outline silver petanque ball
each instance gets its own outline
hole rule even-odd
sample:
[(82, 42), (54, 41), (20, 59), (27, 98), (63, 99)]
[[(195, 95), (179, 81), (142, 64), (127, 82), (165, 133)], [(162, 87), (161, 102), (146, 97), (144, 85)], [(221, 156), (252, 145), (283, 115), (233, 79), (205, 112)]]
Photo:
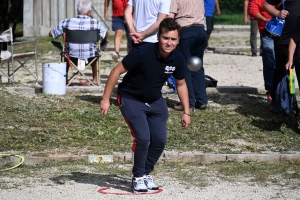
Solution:
[(196, 71), (200, 70), (203, 65), (202, 61), (199, 57), (195, 56), (193, 56), (189, 58), (187, 64), (188, 68), (192, 71)]

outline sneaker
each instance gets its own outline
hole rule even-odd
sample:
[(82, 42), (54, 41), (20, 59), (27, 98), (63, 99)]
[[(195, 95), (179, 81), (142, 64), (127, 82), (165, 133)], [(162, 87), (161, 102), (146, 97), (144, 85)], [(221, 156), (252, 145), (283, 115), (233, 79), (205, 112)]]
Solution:
[(272, 98), (270, 92), (268, 92), (266, 93), (267, 99), (268, 101), (272, 101)]
[(132, 188), (134, 193), (147, 192), (148, 190), (146, 185), (145, 184), (144, 177), (133, 177), (132, 180)]
[(203, 110), (207, 109), (207, 104), (202, 104), (197, 101), (196, 100), (195, 107), (197, 109)]
[(176, 106), (175, 104), (174, 109), (179, 111), (183, 111), (183, 106), (180, 104), (177, 105)]
[[(182, 104), (178, 104), (174, 106), (174, 109), (179, 111), (183, 111), (184, 110)], [(190, 111), (194, 111), (194, 108), (190, 108)]]
[(250, 56), (255, 57), (257, 56), (257, 53), (251, 53), (253, 54)]
[(154, 182), (152, 176), (150, 175), (145, 175), (143, 176), (144, 182), (148, 190), (158, 190), (159, 188)]
[(121, 61), (121, 58), (118, 52), (114, 52), (113, 54), (112, 52), (112, 59), (115, 60), (113, 61), (117, 63)]

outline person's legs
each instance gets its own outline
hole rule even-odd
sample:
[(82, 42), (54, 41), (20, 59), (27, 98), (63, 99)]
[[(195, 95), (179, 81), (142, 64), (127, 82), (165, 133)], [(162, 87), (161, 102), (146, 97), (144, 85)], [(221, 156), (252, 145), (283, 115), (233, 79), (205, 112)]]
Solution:
[(251, 25), (250, 26), (251, 29), (250, 34), (250, 44), (251, 48), (252, 56), (257, 56), (257, 38), (258, 28), (258, 24), (257, 20), (250, 20)]
[(147, 117), (146, 115), (149, 108), (146, 104), (138, 101), (122, 97), (118, 94), (118, 103), (123, 116), (131, 131), (132, 135), (134, 139), (132, 148), (133, 156), (133, 167), (132, 172), (134, 177), (142, 177), (145, 173), (145, 165), (147, 157), (148, 152), (148, 148), (150, 140), (150, 130), (148, 124)]
[[(97, 73), (97, 60), (100, 58), (97, 58), (92, 64), (91, 62), (92, 74), (92, 82), (95, 84), (99, 83), (96, 81), (98, 80)], [(68, 76), (69, 66), (70, 68), (67, 58), (64, 58), (64, 61), (67, 62), (66, 73), (66, 82), (68, 85)], [(78, 63), (78, 58), (72, 57), (70, 57), (70, 59), (77, 67)], [(96, 57), (90, 57), (92, 58), (88, 58), (88, 63), (89, 63)]]
[(206, 16), (206, 28), (207, 26), (206, 33), (207, 37), (205, 46), (207, 49), (208, 45), (208, 41), (213, 30), (213, 16)]
[(287, 63), (288, 57), (288, 45), (275, 44), (274, 47), (275, 50), (276, 66), (273, 77), (271, 94), (272, 100), (272, 104), (276, 103), (275, 102), (275, 97), (276, 91), (278, 84), (286, 74), (287, 72), (287, 70), (285, 68), (285, 64)]
[(152, 172), (154, 168), (154, 166), (157, 162), (161, 155), (164, 149), (165, 145), (167, 141), (167, 129), (168, 109), (165, 100), (162, 98), (150, 104), (149, 105), (149, 111), (147, 115), (147, 119), (150, 131), (150, 143), (149, 145), (147, 159), (145, 165), (145, 174), (148, 174)]
[[(97, 77), (97, 65), (98, 57), (96, 60), (95, 59), (91, 65), (92, 71), (93, 80), (92, 78), (92, 82), (95, 84), (99, 83), (97, 81), (99, 77)], [(93, 57), (94, 58), (90, 58), (89, 57), (88, 62), (90, 62), (95, 58)]]
[[(186, 60), (187, 61), (190, 57), (194, 56), (198, 56), (199, 58), (203, 60), (203, 54), (205, 47), (206, 38), (206, 34), (204, 28), (195, 26), (184, 28), (181, 30), (179, 43), (176, 48), (181, 52)], [(207, 104), (207, 97), (205, 79), (204, 74), (204, 70), (203, 66), (198, 72), (192, 72), (186, 67), (185, 81), (187, 85), (189, 96), (189, 101), (190, 107), (192, 110), (195, 106), (196, 101), (202, 104)]]
[(112, 55), (112, 57), (115, 62), (119, 62), (120, 61), (120, 57), (119, 53), (122, 37), (123, 33), (125, 29), (124, 17), (112, 17), (112, 30), (115, 31), (115, 35), (114, 40), (115, 51)]
[(275, 68), (276, 68), (275, 54), (274, 47), (274, 43), (273, 39), (269, 38), (265, 32), (263, 31), (264, 32), (260, 32), (261, 45), (262, 53), (263, 71), (263, 75), (264, 79), (265, 89), (268, 93), (271, 92), (272, 86), (272, 82)]
[[(201, 69), (195, 72), (191, 72), (192, 74), (193, 85), (194, 89), (195, 99), (195, 108), (205, 109), (208, 101), (207, 96), (206, 90), (205, 71), (203, 66)], [(206, 34), (203, 28), (198, 28), (197, 31), (197, 38), (194, 44), (192, 52), (192, 56), (196, 56), (200, 58), (204, 64), (203, 58), (205, 46), (206, 36)]]
[(115, 31), (114, 43), (115, 47), (115, 52), (119, 52), (122, 38), (123, 34), (123, 30), (119, 30), (121, 29)]

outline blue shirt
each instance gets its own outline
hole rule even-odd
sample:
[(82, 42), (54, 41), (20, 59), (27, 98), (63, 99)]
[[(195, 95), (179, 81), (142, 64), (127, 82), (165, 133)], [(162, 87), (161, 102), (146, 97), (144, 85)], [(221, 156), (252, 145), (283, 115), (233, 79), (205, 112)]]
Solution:
[(122, 82), (118, 86), (118, 91), (122, 97), (132, 99), (146, 103), (150, 103), (155, 101), (162, 97), (161, 89), (164, 84), (167, 80), (170, 75), (173, 75), (175, 79), (182, 80), (185, 76), (185, 71), (186, 65), (185, 60), (182, 54), (177, 50), (172, 51), (168, 58), (165, 59), (160, 55), (158, 47), (158, 43), (150, 43), (138, 47), (133, 49), (122, 61), (123, 65), (128, 72), (124, 77)]
[(215, 0), (204, 0), (205, 14), (205, 16), (211, 17), (214, 16), (215, 2)]

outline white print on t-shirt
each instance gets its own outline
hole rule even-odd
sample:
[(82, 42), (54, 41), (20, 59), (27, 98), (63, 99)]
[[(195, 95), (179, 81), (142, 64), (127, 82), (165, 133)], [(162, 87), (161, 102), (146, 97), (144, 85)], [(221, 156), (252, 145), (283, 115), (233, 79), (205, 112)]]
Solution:
[(174, 66), (166, 66), (165, 69), (165, 73), (167, 74), (171, 74), (175, 71), (176, 67)]

